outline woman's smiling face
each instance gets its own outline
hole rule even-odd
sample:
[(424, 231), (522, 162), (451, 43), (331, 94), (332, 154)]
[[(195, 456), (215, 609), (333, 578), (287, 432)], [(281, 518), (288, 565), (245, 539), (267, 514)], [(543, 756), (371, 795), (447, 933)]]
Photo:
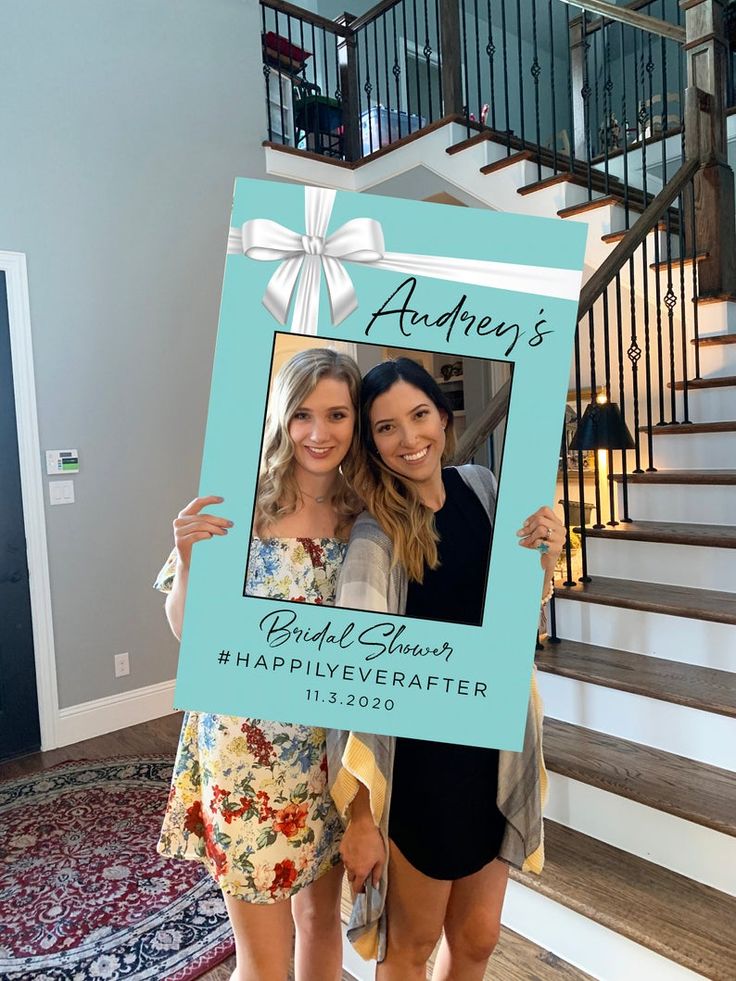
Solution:
[(356, 417), (347, 383), (340, 379), (325, 377), (320, 380), (310, 394), (294, 411), (288, 429), (289, 435), (294, 445), (294, 461), (297, 472), (301, 469), (312, 475), (323, 475), (337, 469), (350, 449)]
[(401, 476), (416, 482), (430, 481), (440, 472), (445, 444), (445, 428), (448, 418), (421, 389), (400, 379), (375, 399), (369, 410), (371, 433), (379, 455), (386, 466)]

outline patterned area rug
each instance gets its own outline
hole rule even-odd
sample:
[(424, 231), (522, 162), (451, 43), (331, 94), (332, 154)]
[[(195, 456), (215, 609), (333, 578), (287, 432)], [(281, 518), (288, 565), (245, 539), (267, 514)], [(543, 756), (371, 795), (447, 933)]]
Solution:
[(33, 776), (0, 782), (0, 978), (10, 981), (160, 981), (192, 981), (229, 956), (234, 946), (221, 893), (198, 863), (162, 859), (155, 850), (171, 776), (171, 760), (159, 757), (67, 763)]

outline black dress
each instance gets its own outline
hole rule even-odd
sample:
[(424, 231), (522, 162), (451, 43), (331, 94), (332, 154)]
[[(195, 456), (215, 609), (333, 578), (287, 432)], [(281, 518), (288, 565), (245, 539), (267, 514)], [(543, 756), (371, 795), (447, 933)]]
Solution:
[[(506, 820), (497, 807), (498, 750), (404, 738), (397, 738), (389, 819), (389, 835), (406, 859), (421, 873), (436, 879), (454, 880), (474, 873), (498, 856)], [(442, 610), (442, 621), (481, 624), (492, 528), (482, 503), (453, 468), (442, 471), (447, 501), (435, 515), (438, 533), (440, 565), (436, 570), (425, 570), (424, 584), (409, 583), (406, 615), (438, 620), (437, 611)]]

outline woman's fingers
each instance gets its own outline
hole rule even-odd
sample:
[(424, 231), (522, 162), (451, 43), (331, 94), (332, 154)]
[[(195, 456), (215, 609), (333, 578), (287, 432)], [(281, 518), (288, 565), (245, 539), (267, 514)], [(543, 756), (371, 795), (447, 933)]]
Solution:
[(564, 525), (551, 508), (543, 506), (527, 518), (523, 526), (517, 533), (520, 539), (520, 544), (525, 548), (535, 549), (542, 544), (546, 544), (550, 551), (557, 551), (561, 549), (566, 539), (566, 529)]
[(206, 528), (211, 530), (226, 533), (227, 529), (233, 527), (233, 522), (226, 518), (221, 518), (213, 515), (205, 514), (201, 515), (178, 517), (174, 520), (173, 525), (175, 533), (181, 529), (186, 530), (194, 528)]
[(179, 517), (197, 514), (204, 508), (212, 504), (222, 503), (224, 498), (217, 496), (207, 496), (203, 497), (198, 497), (189, 502), (187, 506), (179, 512)]

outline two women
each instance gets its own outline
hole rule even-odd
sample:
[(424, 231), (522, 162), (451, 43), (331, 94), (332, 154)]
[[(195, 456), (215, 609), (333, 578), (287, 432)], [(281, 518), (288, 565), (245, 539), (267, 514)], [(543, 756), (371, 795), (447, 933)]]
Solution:
[[(293, 928), (296, 924), (295, 971), (297, 981), (335, 981), (341, 977), (342, 947), (339, 907), (342, 872), (339, 849), (342, 827), (327, 788), (325, 732), (309, 726), (189, 712), (184, 719), (167, 809), (158, 848), (162, 855), (202, 861), (220, 885), (235, 937), (237, 966), (231, 981), (285, 981), (290, 967)], [(246, 594), (271, 598), (332, 604), (338, 570), (345, 554), (350, 526), (361, 507), (351, 488), (358, 443), (356, 423), (360, 374), (353, 360), (331, 350), (317, 349), (297, 353), (278, 373), (270, 401), (246, 583)], [(232, 522), (204, 511), (222, 498), (204, 497), (191, 502), (174, 521), (175, 548), (155, 585), (167, 592), (166, 611), (174, 634), (180, 637), (192, 547), (196, 542), (227, 534)]]
[[(367, 373), (360, 398), (363, 451), (357, 448), (358, 373), (355, 364), (329, 351), (311, 350), (294, 357), (279, 374), (269, 409), (246, 593), (283, 599), (333, 602), (339, 572), (338, 605), (466, 623), (480, 623), (495, 498), (495, 480), (490, 472), (477, 467), (442, 469), (454, 448), (452, 411), (429, 374), (412, 361), (386, 362)], [(533, 699), (521, 754), (365, 735), (330, 733), (330, 784), (341, 816), (349, 821), (341, 851), (357, 898), (350, 933), (361, 953), (380, 958), (379, 979), (422, 977), (436, 939), (445, 932), (435, 976), (460, 979), (481, 977), (497, 933), (508, 863), (541, 867), (541, 712)], [(291, 904), (297, 929), (297, 978), (339, 978), (340, 821), (325, 789), (324, 731), (298, 726), (192, 714), (185, 720), (160, 847), (162, 853), (204, 860), (222, 886), (236, 937), (237, 981), (285, 979), (291, 945)], [(202, 513), (215, 498), (195, 500), (175, 521), (176, 550), (164, 582), (174, 586), (166, 604), (173, 631), (180, 634), (189, 559), (193, 542), (226, 533), (228, 522)], [(549, 579), (565, 533), (550, 509), (542, 509), (525, 524), (521, 544), (549, 549), (543, 560)], [(437, 765), (450, 774), (453, 820), (416, 820), (429, 804), (437, 811)], [(306, 753), (310, 763), (308, 801), (295, 800), (290, 791), (305, 779), (298, 761)], [(355, 521), (347, 554), (345, 538), (360, 508), (352, 489), (360, 493), (368, 509)], [(300, 834), (304, 843), (295, 862), (293, 844)]]

